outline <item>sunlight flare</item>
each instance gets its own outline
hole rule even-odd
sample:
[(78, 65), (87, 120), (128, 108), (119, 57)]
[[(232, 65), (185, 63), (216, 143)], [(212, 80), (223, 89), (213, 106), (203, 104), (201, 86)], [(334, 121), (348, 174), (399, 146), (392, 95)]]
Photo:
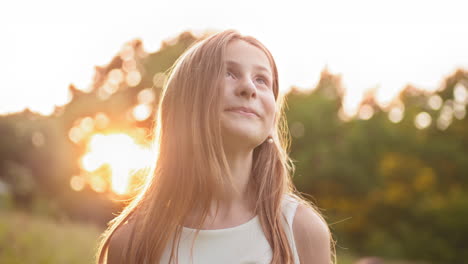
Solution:
[[(118, 194), (124, 194), (128, 192), (131, 178), (133, 173), (137, 170), (150, 166), (149, 162), (151, 155), (149, 148), (140, 145), (135, 142), (133, 138), (126, 134), (112, 134), (108, 135), (100, 134), (94, 134), (90, 140), (88, 146), (88, 152), (81, 158), (81, 165), (83, 169), (91, 173), (95, 171), (105, 164), (109, 165), (111, 172), (111, 187), (114, 192)], [(95, 187), (97, 181), (93, 181)]]

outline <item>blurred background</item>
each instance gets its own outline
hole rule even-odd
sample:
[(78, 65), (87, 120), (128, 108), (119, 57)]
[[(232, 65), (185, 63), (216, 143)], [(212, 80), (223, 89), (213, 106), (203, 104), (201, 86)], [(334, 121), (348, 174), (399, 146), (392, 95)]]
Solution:
[(1, 5), (2, 38), (0, 74), (0, 263), (92, 263), (100, 235), (110, 221), (137, 191), (153, 158), (151, 139), (155, 110), (166, 77), (165, 72), (188, 46), (199, 38), (229, 28), (256, 37), (270, 49), (278, 63), (281, 89), (287, 100), (287, 118), (292, 139), (291, 154), (296, 166), (294, 184), (321, 209), (337, 241), (338, 263), (468, 263), (468, 120), (465, 113), (468, 100), (468, 30), (466, 19), (466, 4), (461, 1), (422, 1), (379, 3), (368, 1), (328, 1), (279, 3), (263, 1), (240, 1), (228, 3), (209, 1), (180, 2), (111, 1), (68, 3), (58, 1), (18, 2)]

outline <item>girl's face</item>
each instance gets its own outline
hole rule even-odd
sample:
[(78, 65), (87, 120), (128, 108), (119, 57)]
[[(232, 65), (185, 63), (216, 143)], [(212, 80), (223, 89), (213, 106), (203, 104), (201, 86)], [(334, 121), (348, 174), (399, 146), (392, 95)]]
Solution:
[(275, 114), (275, 99), (272, 85), (273, 81), (272, 70), (267, 56), (262, 50), (242, 40), (234, 40), (228, 44), (224, 64), (225, 62), (226, 70), (224, 77), (224, 89), (221, 118), (221, 122), (224, 141), (237, 144), (247, 144), (253, 147), (260, 145), (272, 132)]

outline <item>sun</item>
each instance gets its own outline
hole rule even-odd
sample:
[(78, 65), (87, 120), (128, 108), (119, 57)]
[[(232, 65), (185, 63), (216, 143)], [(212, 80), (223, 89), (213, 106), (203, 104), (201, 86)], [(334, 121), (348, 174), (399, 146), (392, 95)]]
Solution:
[[(149, 148), (136, 143), (134, 139), (126, 134), (123, 133), (119, 134), (96, 134), (92, 136), (88, 144), (88, 152), (81, 158), (81, 167), (89, 173), (93, 173), (105, 164), (109, 165), (111, 172), (111, 179), (110, 186), (113, 192), (120, 195), (125, 194), (129, 192), (129, 186), (132, 175), (137, 170), (149, 167), (151, 158), (151, 152)], [(99, 186), (96, 182), (102, 181), (102, 179), (94, 179), (91, 183), (92, 188), (99, 190)]]

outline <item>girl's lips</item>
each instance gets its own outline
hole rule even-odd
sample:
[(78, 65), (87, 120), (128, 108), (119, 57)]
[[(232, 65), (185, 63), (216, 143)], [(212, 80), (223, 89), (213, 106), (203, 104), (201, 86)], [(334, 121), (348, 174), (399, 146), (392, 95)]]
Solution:
[(228, 110), (226, 111), (238, 113), (243, 115), (248, 116), (257, 117), (257, 115), (253, 113), (249, 112), (246, 112), (241, 110), (235, 109), (231, 109), (233, 110)]
[(231, 107), (226, 109), (228, 111), (232, 111), (244, 114), (250, 114), (255, 116), (260, 117), (257, 113), (257, 112), (252, 109), (248, 107)]

